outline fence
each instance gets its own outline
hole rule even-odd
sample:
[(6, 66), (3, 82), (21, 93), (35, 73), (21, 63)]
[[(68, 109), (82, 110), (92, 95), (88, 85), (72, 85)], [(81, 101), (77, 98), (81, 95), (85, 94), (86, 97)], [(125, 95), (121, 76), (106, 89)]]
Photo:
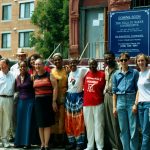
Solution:
[(132, 0), (131, 5), (132, 8), (141, 7), (150, 7), (150, 0)]

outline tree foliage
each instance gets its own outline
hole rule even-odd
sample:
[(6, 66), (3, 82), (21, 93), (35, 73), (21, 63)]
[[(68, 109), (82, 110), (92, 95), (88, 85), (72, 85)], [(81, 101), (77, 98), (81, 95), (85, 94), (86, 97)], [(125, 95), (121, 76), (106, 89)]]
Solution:
[(31, 19), (32, 23), (39, 27), (39, 30), (31, 35), (31, 46), (34, 46), (36, 50), (37, 51), (45, 58), (46, 58), (51, 54), (54, 49), (54, 47), (60, 43), (61, 43), (61, 46), (63, 46), (63, 54), (66, 55), (68, 49), (68, 45), (69, 37), (68, 39), (69, 31), (69, 20), (68, 22), (69, 14), (68, 10), (69, 12), (68, 0), (38, 0), (34, 11)]

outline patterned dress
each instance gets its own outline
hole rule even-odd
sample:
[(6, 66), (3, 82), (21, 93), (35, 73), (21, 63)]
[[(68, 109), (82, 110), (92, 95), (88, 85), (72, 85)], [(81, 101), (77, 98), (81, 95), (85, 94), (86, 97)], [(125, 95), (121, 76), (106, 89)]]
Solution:
[(86, 68), (76, 68), (78, 69), (74, 72), (70, 72), (68, 79), (68, 88), (66, 100), (65, 105), (65, 127), (69, 142), (72, 145), (76, 143), (78, 147), (82, 146), (84, 144), (85, 134), (84, 122), (83, 113), (83, 87), (84, 77), (86, 73), (89, 70)]
[(67, 84), (67, 73), (65, 69), (65, 68), (60, 69), (54, 68), (51, 71), (51, 72), (56, 79), (58, 84), (58, 94), (57, 101), (58, 107), (58, 111), (59, 112), (55, 113), (55, 119), (57, 123), (55, 124), (53, 128), (53, 132), (56, 134), (63, 134), (65, 131), (64, 125), (65, 119), (64, 121), (65, 116), (64, 118), (65, 112), (64, 103), (66, 98)]

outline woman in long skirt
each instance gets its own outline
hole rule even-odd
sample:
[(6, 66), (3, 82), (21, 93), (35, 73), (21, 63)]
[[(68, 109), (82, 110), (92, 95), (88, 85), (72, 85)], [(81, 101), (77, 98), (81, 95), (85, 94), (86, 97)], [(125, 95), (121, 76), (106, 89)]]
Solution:
[(16, 148), (17, 147), (24, 146), (24, 148), (29, 148), (31, 144), (32, 134), (31, 135), (32, 127), (32, 117), (34, 101), (34, 94), (33, 83), (30, 77), (30, 76), (27, 71), (27, 63), (24, 61), (23, 61), (19, 63), (20, 71), (20, 75), (17, 77), (16, 82), (16, 87), (19, 93), (19, 98), (17, 106), (17, 123), (15, 140), (14, 144)]

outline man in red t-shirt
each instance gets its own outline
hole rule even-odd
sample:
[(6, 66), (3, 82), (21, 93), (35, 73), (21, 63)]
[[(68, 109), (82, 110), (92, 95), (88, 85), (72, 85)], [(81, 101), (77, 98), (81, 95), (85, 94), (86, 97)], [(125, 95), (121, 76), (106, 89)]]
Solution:
[(104, 105), (103, 103), (104, 99), (103, 92), (105, 85), (105, 76), (104, 72), (100, 71), (97, 70), (97, 61), (94, 59), (90, 59), (89, 62), (89, 66), (90, 70), (89, 71), (86, 75), (85, 77), (84, 88), (84, 97), (83, 108), (84, 118), (87, 134), (87, 138), (88, 142), (86, 150), (93, 150), (94, 148), (94, 138), (95, 140), (97, 149), (100, 150), (102, 150), (104, 147)]

